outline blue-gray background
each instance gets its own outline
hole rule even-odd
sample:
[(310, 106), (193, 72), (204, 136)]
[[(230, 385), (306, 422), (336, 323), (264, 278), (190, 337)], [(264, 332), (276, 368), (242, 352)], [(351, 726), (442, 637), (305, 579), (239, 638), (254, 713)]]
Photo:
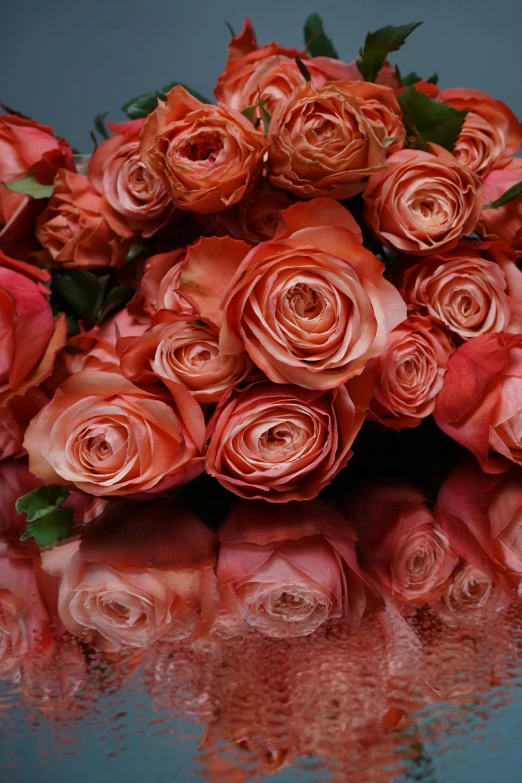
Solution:
[(342, 59), (353, 60), (367, 32), (384, 25), (422, 20), (425, 24), (414, 33), (397, 59), (404, 74), (413, 69), (427, 77), (437, 70), (442, 86), (463, 86), (479, 88), (507, 102), (520, 117), (522, 113), (522, 1), (518, 0), (3, 0), (0, 4), (0, 101), (50, 125), (84, 153), (92, 150), (89, 134), (95, 114), (109, 109), (114, 120), (121, 117), (118, 109), (125, 100), (177, 79), (210, 96), (225, 59), (229, 35), (224, 19), (239, 32), (245, 14), (251, 17), (261, 44), (277, 39), (283, 45), (302, 46), (302, 23), (310, 12), (319, 11)]

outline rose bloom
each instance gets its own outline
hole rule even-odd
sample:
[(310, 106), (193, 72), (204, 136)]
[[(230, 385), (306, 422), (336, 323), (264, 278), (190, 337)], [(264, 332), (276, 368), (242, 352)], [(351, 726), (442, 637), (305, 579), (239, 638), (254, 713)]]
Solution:
[(402, 257), (394, 266), (392, 274), (393, 280), (410, 309), (427, 314), (437, 319), (463, 341), (483, 334), (502, 331), (522, 333), (522, 272), (517, 268), (516, 252), (502, 243), (461, 240), (455, 249), (427, 258)]
[(450, 359), (442, 388), (437, 399), (435, 418), (439, 428), (456, 441), (474, 453), (484, 471), (494, 473), (507, 470), (512, 462), (522, 465), (522, 336), (503, 333), (483, 335), (461, 345)]
[(251, 248), (244, 242), (226, 237), (204, 237), (188, 248), (154, 256), (148, 259), (140, 286), (139, 296), (144, 299), (144, 310), (151, 315), (162, 310), (169, 310), (198, 318), (217, 326), (221, 323), (223, 315), (220, 306), (223, 293), (244, 258)]
[(141, 154), (143, 161), (152, 174), (162, 179), (176, 206), (197, 213), (212, 213), (232, 206), (251, 193), (261, 172), (267, 145), (265, 134), (255, 129), (252, 123), (239, 112), (221, 105), (204, 104), (192, 96), (182, 86), (176, 86), (166, 95), (166, 101), (158, 100), (158, 107), (147, 119), (141, 135)]
[(386, 156), (384, 143), (386, 131), (380, 119), (373, 121), (364, 112), (359, 101), (350, 91), (350, 83), (338, 82), (316, 88), (310, 81), (295, 91), (287, 102), (279, 104), (272, 116), (269, 131), (270, 143), (268, 161), (271, 183), (304, 199), (327, 196), (340, 200), (349, 198), (361, 192), (369, 175), (382, 170), (385, 166)]
[[(518, 250), (522, 250), (522, 194), (502, 206), (494, 209), (483, 209), (480, 215), (477, 231), (483, 238), (493, 240), (500, 240)], [(486, 204), (492, 203), (502, 196), (512, 187), (522, 182), (522, 158), (502, 158), (485, 177), (483, 181), (485, 200)]]
[(365, 587), (360, 575), (355, 552), (355, 533), (339, 513), (322, 501), (310, 501), (306, 503), (289, 503), (278, 507), (276, 515), (268, 504), (242, 501), (236, 505), (219, 531), (220, 548), (217, 567), (217, 579), (221, 600), (225, 610), (238, 615), (250, 626), (269, 636), (281, 638), (309, 635), (328, 620), (344, 618), (353, 624), (359, 623), (365, 608)]
[(362, 81), (354, 81), (349, 84), (349, 93), (357, 98), (363, 113), (370, 122), (382, 125), (385, 131), (385, 138), (389, 140), (386, 149), (386, 156), (402, 149), (405, 143), (406, 133), (402, 120), (402, 112), (392, 87)]
[(280, 212), (291, 205), (290, 197), (286, 193), (266, 188), (257, 194), (226, 211), (213, 214), (200, 216), (201, 223), (210, 234), (218, 236), (228, 236), (254, 244), (273, 239), (280, 222)]
[(447, 103), (460, 110), (468, 110), (459, 138), (454, 148), (454, 155), (461, 163), (482, 176), (502, 157), (516, 154), (522, 145), (522, 128), (516, 117), (506, 104), (478, 90), (456, 88), (443, 91), (440, 95), (440, 101)]
[(227, 489), (244, 498), (267, 500), (280, 503), (292, 500), (307, 500), (316, 497), (319, 493), (347, 463), (352, 454), (350, 448), (363, 423), (371, 394), (371, 384), (366, 376), (362, 375), (333, 390), (322, 392), (263, 382), (223, 398), (210, 422), (208, 431), (209, 443), (206, 458), (206, 470)]
[(223, 302), (224, 315), (220, 338), (220, 349), (227, 354), (242, 354), (245, 348), (258, 367), (275, 383), (293, 383), (312, 389), (332, 388), (361, 372), (368, 361), (382, 352), (389, 332), (406, 317), (406, 306), (395, 288), (383, 278), (384, 265), (362, 245), (359, 228), (350, 213), (338, 203), (324, 199), (294, 205), (282, 213), (282, 222), (275, 239), (252, 248), (237, 270), (226, 291)]
[(146, 119), (140, 119), (119, 124), (111, 123), (111, 128), (115, 135), (105, 141), (94, 151), (89, 164), (89, 177), (96, 190), (105, 197), (112, 208), (121, 215), (131, 230), (146, 238), (151, 236), (163, 226), (170, 222), (174, 213), (174, 205), (161, 179), (153, 175), (144, 164), (140, 155), (140, 134)]
[(218, 401), (224, 392), (234, 387), (251, 373), (252, 364), (247, 354), (228, 356), (220, 351), (218, 330), (201, 322), (189, 321), (168, 311), (160, 311), (153, 318), (151, 327), (139, 337), (122, 338), (118, 344), (122, 372), (130, 380), (139, 385), (159, 379), (169, 390), (174, 384), (174, 393), (180, 384), (189, 390), (199, 403), (210, 403)]
[[(13, 395), (0, 409), (0, 461), (12, 457), (19, 457), (25, 454), (23, 444), (25, 430), (33, 417), (48, 403), (49, 397), (43, 390), (36, 386), (30, 386), (23, 396)], [(49, 366), (49, 372), (53, 369)]]
[(332, 79), (355, 79), (361, 77), (355, 65), (348, 65), (338, 60), (326, 57), (308, 58), (305, 52), (291, 48), (283, 48), (275, 42), (259, 48), (250, 19), (246, 17), (242, 32), (231, 40), (228, 46), (228, 60), (224, 70), (220, 75), (215, 90), (215, 95), (218, 101), (238, 111), (257, 104), (259, 100), (267, 100), (266, 108), (271, 114), (277, 105), (288, 100), (295, 89), (303, 85), (307, 82), (296, 64), (296, 57), (301, 59), (309, 71), (315, 86), (321, 86)]
[(451, 340), (435, 320), (426, 316), (412, 315), (389, 334), (387, 346), (379, 358), (369, 363), (367, 371), (375, 381), (374, 394), (370, 404), (369, 418), (396, 430), (419, 425), (422, 420), (433, 413), (437, 395), (441, 388), (449, 357), (455, 348)]
[(52, 184), (55, 173), (61, 167), (74, 170), (72, 150), (64, 140), (55, 138), (52, 129), (27, 118), (11, 114), (1, 114), (0, 119), (0, 243), (10, 242), (31, 237), (34, 231), (34, 219), (40, 207), (37, 201), (26, 195), (10, 191), (4, 184), (10, 184), (31, 174), (42, 184)]
[(480, 182), (476, 175), (457, 161), (452, 154), (437, 145), (429, 144), (431, 152), (415, 150), (403, 150), (389, 156), (387, 170), (371, 177), (364, 194), (364, 217), (369, 228), (385, 245), (393, 250), (420, 255), (431, 255), (436, 250), (441, 252), (455, 248), (462, 234), (469, 234), (475, 229), (483, 204), (483, 194)]
[(54, 191), (48, 205), (37, 221), (36, 235), (41, 244), (46, 248), (57, 265), (93, 268), (104, 267), (120, 267), (125, 263), (132, 241), (133, 233), (118, 214), (113, 210), (105, 199), (97, 193), (89, 180), (85, 177), (61, 168), (56, 177)]
[(449, 579), (441, 596), (436, 612), (446, 623), (459, 628), (463, 622), (473, 621), (483, 623), (487, 613), (497, 613), (506, 607), (509, 601), (505, 591), (485, 572), (471, 563), (463, 562), (456, 567)]
[(59, 578), (58, 613), (61, 621), (69, 632), (89, 642), (98, 649), (110, 652), (127, 647), (148, 647), (160, 639), (171, 642), (192, 636), (202, 621), (202, 610), (209, 611), (215, 604), (215, 579), (212, 568), (215, 558), (215, 536), (196, 518), (166, 500), (134, 506), (110, 506), (100, 526), (80, 540), (60, 544), (42, 554), (43, 569), (48, 573)]
[(203, 469), (202, 451), (204, 436), (203, 413), (188, 391), (179, 386), (175, 401), (138, 388), (120, 374), (87, 370), (73, 375), (59, 388), (51, 401), (32, 421), (27, 430), (24, 445), (29, 454), (31, 471), (46, 484), (72, 485), (89, 494), (103, 497), (159, 493), (194, 479)]

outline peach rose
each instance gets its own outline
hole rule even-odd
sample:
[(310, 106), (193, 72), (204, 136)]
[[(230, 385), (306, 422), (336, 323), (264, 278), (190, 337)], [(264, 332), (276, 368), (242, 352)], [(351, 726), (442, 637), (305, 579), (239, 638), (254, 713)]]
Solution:
[(448, 336), (435, 320), (426, 316), (412, 315), (389, 334), (387, 346), (379, 358), (369, 363), (367, 370), (374, 380), (374, 395), (371, 401), (369, 418), (377, 421), (387, 427), (399, 430), (405, 427), (415, 427), (434, 411), (437, 395), (441, 388), (449, 357), (455, 348)]
[(239, 502), (219, 531), (220, 548), (217, 567), (217, 581), (222, 603), (227, 611), (240, 617), (250, 626), (266, 635), (278, 638), (310, 635), (328, 620), (343, 618), (356, 626), (365, 611), (365, 589), (355, 555), (355, 533), (341, 515), (325, 503), (317, 500), (303, 503), (289, 503), (278, 507), (276, 515), (271, 507), (261, 502)]
[(386, 150), (388, 156), (402, 149), (405, 143), (406, 133), (402, 120), (402, 112), (392, 88), (381, 84), (359, 81), (354, 81), (349, 84), (350, 94), (357, 98), (363, 113), (370, 122), (382, 125), (385, 131), (385, 138), (388, 140)]
[(218, 236), (228, 236), (254, 244), (273, 239), (280, 221), (280, 212), (290, 206), (292, 202), (288, 194), (267, 188), (229, 210), (209, 215), (200, 216), (201, 223), (210, 234)]
[(54, 192), (47, 207), (39, 218), (37, 224), (36, 236), (44, 247), (48, 250), (54, 262), (66, 266), (72, 266), (93, 268), (104, 267), (120, 267), (125, 263), (132, 241), (132, 232), (102, 197), (95, 190), (87, 178), (61, 168), (56, 177)]
[(444, 585), (459, 560), (450, 547), (447, 535), (426, 505), (422, 493), (409, 485), (383, 485), (367, 488), (345, 504), (344, 509), (349, 520), (357, 527), (360, 536), (361, 556), (360, 561), (364, 571), (391, 597), (400, 604), (404, 603), (422, 606), (440, 595)]
[(139, 337), (122, 338), (118, 345), (121, 369), (124, 375), (138, 385), (150, 383), (158, 379), (169, 389), (174, 385), (174, 394), (179, 384), (187, 388), (199, 403), (209, 403), (218, 401), (224, 392), (238, 384), (250, 374), (253, 365), (246, 354), (229, 356), (219, 350), (219, 335), (217, 330), (201, 321), (189, 321), (168, 311), (160, 311), (153, 318), (151, 327)]
[(221, 105), (204, 104), (192, 96), (182, 86), (176, 86), (168, 93), (165, 101), (158, 101), (158, 107), (147, 119), (141, 135), (141, 154), (143, 161), (152, 174), (162, 179), (176, 206), (196, 213), (211, 213), (226, 209), (248, 196), (253, 189), (261, 172), (267, 144), (265, 135), (255, 129), (251, 122), (239, 112)]
[(176, 395), (176, 402), (138, 388), (120, 374), (87, 370), (73, 375), (60, 387), (51, 401), (32, 421), (26, 433), (24, 445), (29, 454), (31, 471), (45, 483), (76, 487), (89, 494), (106, 497), (156, 493), (160, 493), (191, 480), (203, 470), (202, 452), (204, 436), (203, 413), (188, 391), (179, 386)]
[(463, 561), (456, 568), (449, 579), (441, 596), (436, 612), (447, 624), (460, 628), (464, 622), (474, 621), (483, 624), (487, 613), (498, 613), (508, 605), (509, 600), (504, 590), (485, 572), (471, 563)]
[(74, 167), (72, 150), (64, 140), (55, 138), (52, 128), (14, 114), (1, 114), (0, 119), (0, 244), (31, 237), (34, 231), (34, 219), (41, 207), (39, 202), (26, 195), (11, 191), (5, 186), (32, 174), (43, 184), (52, 184), (54, 175), (59, 168), (63, 167), (74, 171)]
[[(493, 209), (482, 209), (477, 227), (477, 231), (483, 238), (493, 240), (500, 240), (518, 250), (522, 250), (522, 195), (520, 195), (503, 206)], [(487, 204), (492, 203), (502, 196), (512, 187), (522, 182), (522, 158), (504, 158), (494, 165), (483, 181), (485, 200)]]
[(482, 176), (502, 157), (516, 154), (522, 145), (522, 128), (516, 117), (506, 104), (478, 90), (455, 88), (443, 91), (440, 95), (440, 101), (451, 105), (457, 109), (469, 111), (454, 149), (454, 155), (461, 163)]
[(368, 118), (359, 101), (351, 92), (351, 82), (336, 82), (319, 88), (308, 82), (295, 91), (287, 102), (276, 107), (269, 128), (269, 145), (268, 163), (271, 183), (304, 199), (326, 196), (339, 200), (349, 198), (363, 191), (369, 175), (384, 169), (386, 160), (385, 141), (386, 131), (380, 119), (374, 121)]
[(437, 399), (435, 418), (438, 425), (445, 433), (475, 454), (484, 471), (494, 473), (509, 469), (509, 461), (522, 465), (522, 336), (501, 333), (483, 335), (461, 345), (450, 359), (442, 390)]
[(371, 395), (371, 385), (368, 378), (362, 375), (335, 389), (323, 392), (263, 382), (223, 398), (210, 423), (208, 433), (209, 443), (206, 458), (206, 470), (227, 489), (244, 498), (263, 499), (279, 503), (291, 500), (307, 500), (316, 497), (319, 493), (347, 463), (352, 454), (350, 448), (362, 425)]
[(130, 123), (110, 124), (115, 135), (102, 143), (94, 152), (89, 162), (89, 177), (96, 190), (107, 199), (110, 206), (123, 217), (129, 228), (146, 238), (151, 236), (172, 219), (175, 208), (162, 180), (154, 176), (144, 164), (140, 155), (140, 134), (146, 119), (140, 119)]
[(148, 647), (160, 639), (171, 642), (192, 636), (204, 618), (203, 614), (215, 606), (215, 580), (212, 568), (215, 558), (215, 536), (196, 518), (165, 500), (129, 507), (111, 506), (104, 517), (100, 528), (80, 540), (67, 542), (43, 553), (42, 560), (44, 571), (59, 578), (58, 614), (68, 632), (89, 642), (99, 649), (111, 652), (126, 647)]
[(267, 109), (271, 114), (277, 105), (288, 100), (295, 89), (307, 83), (296, 63), (296, 57), (300, 58), (310, 72), (314, 85), (321, 86), (333, 79), (351, 79), (360, 78), (356, 67), (328, 57), (308, 58), (305, 52), (291, 48), (285, 48), (275, 43), (259, 47), (250, 19), (246, 17), (242, 32), (231, 40), (228, 46), (228, 61), (224, 70), (220, 75), (214, 92), (218, 101), (238, 111), (257, 104), (259, 100), (267, 100)]
[(383, 352), (388, 332), (406, 317), (406, 306), (395, 288), (383, 278), (384, 265), (361, 245), (359, 228), (347, 209), (332, 201), (324, 199), (294, 205), (283, 212), (281, 225), (275, 239), (252, 248), (231, 280), (223, 300), (224, 315), (220, 338), (221, 351), (228, 354), (242, 354), (245, 348), (255, 363), (274, 383), (293, 383), (312, 389), (332, 388), (361, 372), (369, 360)]
[(470, 234), (475, 228), (484, 202), (481, 184), (477, 176), (461, 164), (448, 151), (431, 143), (429, 152), (414, 150), (402, 150), (389, 157), (387, 170), (372, 176), (364, 193), (364, 214), (368, 227), (385, 245), (393, 250), (425, 256), (454, 248), (463, 234)]
[(441, 322), (463, 341), (483, 334), (502, 331), (522, 333), (522, 273), (517, 267), (515, 251), (500, 242), (480, 242), (473, 240), (461, 240), (455, 249), (427, 258), (402, 258), (393, 266), (392, 279), (411, 310), (428, 314)]
[(144, 298), (144, 310), (151, 315), (162, 310), (168, 310), (202, 319), (219, 326), (222, 319), (222, 312), (220, 308), (222, 294), (251, 247), (244, 242), (225, 237), (204, 237), (188, 248), (154, 256), (147, 261), (138, 296)]

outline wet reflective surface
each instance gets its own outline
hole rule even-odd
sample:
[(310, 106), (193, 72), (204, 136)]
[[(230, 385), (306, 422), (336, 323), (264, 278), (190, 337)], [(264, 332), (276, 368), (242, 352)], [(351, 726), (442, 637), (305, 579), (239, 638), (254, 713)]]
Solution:
[(20, 542), (23, 521), (14, 510), (14, 500), (35, 485), (22, 459), (0, 468), (0, 780), (10, 781), (201, 780), (230, 783), (270, 778), (280, 781), (520, 781), (522, 606), (518, 589), (522, 575), (522, 473), (517, 469), (493, 477), (482, 474), (472, 460), (427, 428), (400, 441), (377, 432), (366, 435), (351, 465), (319, 501), (278, 505), (236, 501), (207, 478), (174, 496), (142, 504), (106, 504), (71, 495), (76, 525), (72, 538), (41, 553), (33, 542)]

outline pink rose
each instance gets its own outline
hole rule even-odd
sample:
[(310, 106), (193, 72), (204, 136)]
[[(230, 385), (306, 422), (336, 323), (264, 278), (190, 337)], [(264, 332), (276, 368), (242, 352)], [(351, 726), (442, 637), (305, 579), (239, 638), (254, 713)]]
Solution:
[(435, 611), (447, 624), (461, 629), (463, 623), (476, 622), (483, 625), (488, 616), (493, 615), (505, 609), (510, 601), (504, 589), (486, 573), (472, 563), (463, 561), (455, 569), (448, 581), (441, 595), (439, 604)]
[[(502, 241), (518, 250), (522, 250), (522, 195), (519, 195), (503, 206), (492, 209), (485, 209), (481, 212), (476, 231), (485, 239)], [(504, 158), (493, 166), (490, 172), (485, 176), (483, 181), (485, 201), (486, 204), (492, 203), (501, 197), (512, 187), (522, 182), (522, 158)]]
[(280, 223), (280, 212), (292, 204), (288, 194), (267, 188), (242, 202), (229, 210), (209, 215), (200, 215), (200, 221), (210, 234), (218, 236), (228, 236), (254, 244), (273, 239)]

